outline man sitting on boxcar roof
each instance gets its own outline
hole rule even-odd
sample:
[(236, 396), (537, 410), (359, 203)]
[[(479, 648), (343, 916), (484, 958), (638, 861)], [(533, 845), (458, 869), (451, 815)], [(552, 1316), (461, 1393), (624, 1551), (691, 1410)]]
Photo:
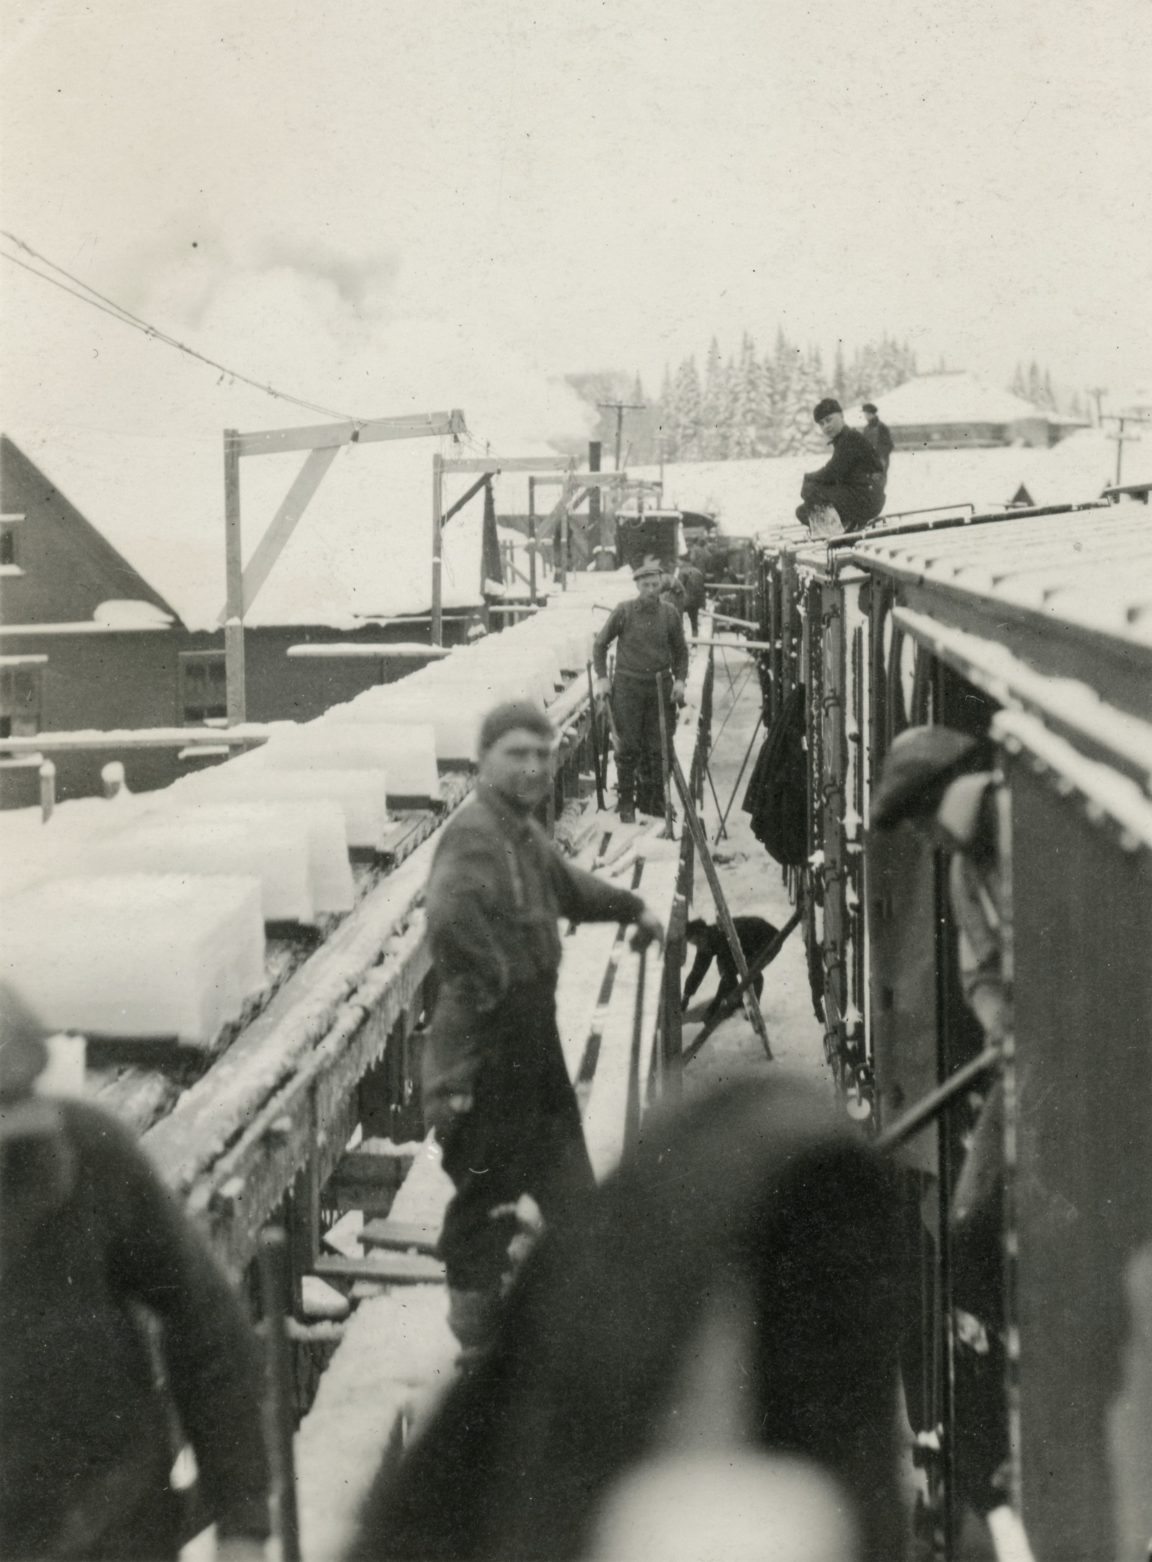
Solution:
[(859, 531), (882, 512), (885, 500), (884, 464), (879, 454), (862, 432), (846, 426), (840, 403), (832, 398), (824, 398), (814, 407), (813, 418), (832, 447), (832, 455), (822, 468), (804, 475), (797, 518), (813, 530), (814, 535), (827, 535), (820, 512), (829, 509), (834, 511), (842, 531)]

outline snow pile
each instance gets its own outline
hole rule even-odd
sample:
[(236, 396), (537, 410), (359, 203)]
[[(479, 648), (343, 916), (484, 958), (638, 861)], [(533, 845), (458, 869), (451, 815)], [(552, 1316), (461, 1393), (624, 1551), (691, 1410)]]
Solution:
[(0, 913), (0, 974), (50, 1029), (126, 1038), (173, 1037), (188, 1045), (207, 1046), (225, 1025), (238, 1018), (246, 1002), (265, 987), (264, 934), (259, 881), (243, 877), (129, 876), (59, 880), (6, 899)]

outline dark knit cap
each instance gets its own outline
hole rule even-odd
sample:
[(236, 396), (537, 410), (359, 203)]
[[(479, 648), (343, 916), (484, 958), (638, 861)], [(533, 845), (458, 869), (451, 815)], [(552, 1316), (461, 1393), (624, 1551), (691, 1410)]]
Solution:
[(813, 420), (818, 423), (825, 417), (833, 413), (842, 413), (841, 404), (833, 398), (827, 397), (817, 403), (813, 412)]
[(874, 403), (868, 402), (862, 403), (862, 410), (866, 413), (878, 413), (878, 408)]
[(481, 756), (507, 733), (514, 730), (523, 729), (530, 731), (549, 741), (554, 739), (555, 731), (549, 719), (539, 708), (526, 701), (516, 701), (501, 704), (492, 709), (484, 719), (480, 729), (478, 741), (478, 755)]
[(945, 726), (915, 726), (907, 729), (896, 737), (884, 762), (881, 777), (871, 801), (871, 824), (877, 828), (890, 828), (919, 811), (945, 784), (985, 760), (985, 745), (979, 740)]

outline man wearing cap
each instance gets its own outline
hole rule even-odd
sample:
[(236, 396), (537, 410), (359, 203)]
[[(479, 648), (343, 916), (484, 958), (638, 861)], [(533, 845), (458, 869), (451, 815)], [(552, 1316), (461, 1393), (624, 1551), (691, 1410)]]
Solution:
[(634, 923), (636, 948), (662, 937), (661, 925), (638, 896), (567, 863), (532, 815), (551, 787), (554, 732), (548, 718), (528, 702), (497, 706), (482, 723), (475, 795), (447, 822), (440, 836), (427, 887), (425, 915), (439, 990), (423, 1056), (424, 1115), (441, 1140), (444, 1167), (457, 1190), (446, 1212), (439, 1248), (447, 1269), (450, 1324), (467, 1355), (482, 1348), (492, 1333), (509, 1264), (509, 1244), (517, 1233), (516, 1206), (524, 1194), (532, 1197), (548, 1224), (561, 1223), (594, 1183), (574, 1091), (567, 1072), (556, 1023), (555, 993), (561, 954), (558, 919)]
[(818, 511), (826, 507), (834, 510), (844, 531), (858, 531), (882, 512), (885, 498), (884, 468), (880, 456), (862, 432), (846, 426), (839, 401), (826, 397), (814, 407), (813, 418), (833, 448), (831, 458), (822, 468), (804, 475), (801, 493), (802, 504), (796, 510), (797, 519), (810, 526)]
[(889, 428), (879, 419), (877, 406), (869, 401), (862, 404), (862, 410), (866, 417), (866, 425), (862, 432), (866, 438), (876, 451), (882, 461), (885, 474), (887, 473), (894, 444)]
[(616, 760), (619, 816), (622, 822), (634, 822), (636, 806), (655, 815), (663, 812), (663, 755), (660, 720), (660, 699), (665, 703), (665, 725), (669, 738), (675, 727), (674, 704), (682, 704), (689, 660), (680, 609), (661, 599), (663, 572), (657, 559), (647, 558), (633, 570), (638, 596), (615, 607), (594, 640), (593, 656), (597, 697), (608, 696), (607, 655), (613, 640), (617, 642), (615, 674), (611, 689), (611, 703), (618, 741)]
[(42, 1028), (9, 986), (0, 983), (0, 1411), (0, 1556), (25, 1559), (175, 1559), (185, 1538), (180, 1500), (170, 1485), (176, 1419), (195, 1453), (204, 1524), (217, 1522), (217, 1558), (259, 1560), (269, 1528), (268, 1471), (262, 1431), (263, 1371), (253, 1333), (237, 1296), (200, 1237), (125, 1126), (86, 1101), (36, 1095), (33, 1089), (48, 1060)]

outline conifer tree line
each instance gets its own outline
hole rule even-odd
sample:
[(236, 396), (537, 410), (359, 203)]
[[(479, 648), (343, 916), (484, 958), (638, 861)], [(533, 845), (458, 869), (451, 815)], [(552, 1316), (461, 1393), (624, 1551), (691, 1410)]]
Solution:
[(1069, 396), (1054, 389), (1050, 373), (1046, 368), (1042, 370), (1034, 359), (1026, 368), (1022, 363), (1017, 362), (1010, 388), (1012, 393), (1043, 409), (1067, 414), (1074, 417), (1085, 416), (1085, 405), (1078, 391)]
[[(584, 400), (602, 409), (594, 437), (602, 442), (606, 467), (613, 462), (616, 421), (613, 405), (619, 401), (628, 407), (622, 423), (624, 465), (639, 465), (667, 461), (711, 461), (826, 452), (826, 442), (812, 421), (812, 408), (823, 396), (835, 395), (846, 408), (869, 398), (882, 406), (883, 396), (918, 373), (916, 356), (909, 346), (886, 336), (853, 350), (850, 359), (839, 342), (830, 369), (818, 347), (801, 348), (778, 329), (773, 346), (761, 355), (751, 332), (744, 331), (738, 352), (724, 356), (714, 336), (701, 368), (695, 355), (684, 358), (674, 371), (666, 366), (659, 396), (650, 400), (640, 376), (613, 370), (566, 375), (566, 380)], [(1082, 397), (1053, 386), (1050, 372), (1033, 362), (1017, 364), (1010, 390), (1039, 408), (1083, 417), (1086, 404)], [(557, 447), (575, 454), (586, 448), (580, 440), (557, 441)]]
[(725, 359), (714, 336), (701, 372), (693, 355), (683, 360), (674, 372), (667, 368), (652, 422), (666, 461), (693, 461), (743, 459), (824, 450), (826, 441), (812, 422), (812, 407), (824, 396), (833, 395), (845, 406), (862, 399), (876, 399), (917, 373), (914, 352), (886, 335), (853, 351), (849, 360), (838, 342), (833, 364), (826, 367), (819, 347), (801, 348), (778, 329), (773, 346), (761, 355), (750, 332), (744, 331), (739, 351)]

